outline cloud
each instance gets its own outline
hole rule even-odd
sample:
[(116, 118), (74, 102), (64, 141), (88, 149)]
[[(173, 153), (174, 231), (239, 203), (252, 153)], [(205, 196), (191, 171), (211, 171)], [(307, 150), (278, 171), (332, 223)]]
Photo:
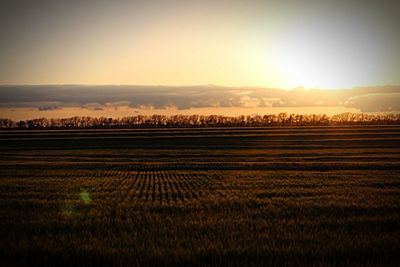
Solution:
[(346, 107), (351, 107), (359, 109), (363, 112), (383, 112), (400, 111), (400, 93), (386, 93), (381, 94), (377, 93), (375, 94), (368, 94), (351, 97), (344, 103)]
[(99, 103), (94, 102), (92, 103), (87, 103), (81, 106), (81, 107), (89, 110), (93, 110), (95, 111), (102, 110), (104, 109), (104, 105), (103, 105)]
[(400, 111), (400, 86), (368, 87), (345, 90), (321, 90), (317, 89), (307, 90), (303, 88), (299, 88), (289, 91), (270, 88), (246, 87), (229, 87), (208, 85), (204, 86), (150, 86), (114, 85), (100, 86), (66, 85), (7, 86), (3, 84), (0, 88), (0, 107), (13, 108), (24, 107), (35, 108), (43, 111), (69, 107), (79, 107), (92, 110), (100, 110), (111, 107), (116, 108), (126, 106), (142, 109), (169, 109), (173, 108), (182, 109), (216, 107), (244, 107), (248, 108), (263, 107), (302, 107), (325, 106), (343, 106), (359, 109), (366, 112), (383, 111)]
[(242, 107), (260, 107), (260, 106), (262, 99), (257, 98), (255, 97), (251, 97), (247, 95), (240, 97), (240, 99), (239, 101)]
[(37, 110), (42, 111), (46, 111), (57, 110), (61, 109), (61, 107), (55, 106), (41, 106), (37, 108), (39, 109)]

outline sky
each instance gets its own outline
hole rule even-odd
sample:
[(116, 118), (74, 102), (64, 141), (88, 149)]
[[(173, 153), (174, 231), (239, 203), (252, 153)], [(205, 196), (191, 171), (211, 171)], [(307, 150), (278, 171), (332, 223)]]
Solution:
[(76, 1), (38, 0), (34, 1), (2, 0), (0, 11), (0, 85), (72, 84), (99, 85), (103, 84), (156, 85), (174, 86), (185, 85), (207, 85), (212, 84), (237, 87), (246, 86), (291, 89), (301, 86), (308, 88), (339, 89), (361, 86), (395, 85), (400, 83), (400, 30), (399, 1), (342, 0), (328, 1), (319, 0), (241, 1), (189, 1), (122, 1), (82, 0)]

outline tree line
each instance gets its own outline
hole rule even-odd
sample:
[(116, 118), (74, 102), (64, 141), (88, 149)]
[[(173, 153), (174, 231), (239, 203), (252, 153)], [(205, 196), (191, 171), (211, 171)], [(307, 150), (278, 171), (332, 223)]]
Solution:
[(190, 127), (266, 127), (271, 126), (275, 127), (296, 126), (323, 126), (346, 125), (383, 125), (400, 124), (400, 114), (375, 114), (353, 113), (348, 112), (330, 116), (323, 114), (291, 114), (283, 113), (268, 115), (247, 115), (233, 116), (211, 115), (152, 115), (148, 116), (144, 115), (131, 116), (120, 118), (116, 118), (77, 116), (69, 118), (43, 118), (15, 121), (8, 119), (0, 119), (0, 129), (76, 129), (137, 128), (154, 128), (163, 127), (167, 128)]

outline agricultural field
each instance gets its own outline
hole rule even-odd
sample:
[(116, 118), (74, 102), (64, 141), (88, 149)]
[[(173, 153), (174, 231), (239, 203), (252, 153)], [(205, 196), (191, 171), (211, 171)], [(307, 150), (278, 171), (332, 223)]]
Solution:
[(400, 126), (350, 126), (345, 127), (210, 128), (204, 129), (70, 130), (24, 130), (0, 131), (0, 257), (2, 266), (29, 265), (75, 265), (184, 266), (400, 266)]

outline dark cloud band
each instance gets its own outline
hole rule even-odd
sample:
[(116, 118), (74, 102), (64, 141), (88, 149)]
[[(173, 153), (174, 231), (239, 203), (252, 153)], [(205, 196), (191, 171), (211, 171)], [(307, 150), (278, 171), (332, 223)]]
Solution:
[(113, 86), (51, 85), (19, 86), (0, 86), (0, 107), (9, 108), (29, 107), (41, 110), (52, 110), (65, 107), (79, 107), (99, 110), (108, 106), (128, 106), (138, 108), (155, 108), (160, 109), (174, 107), (181, 109), (196, 108), (219, 107), (299, 107), (322, 106), (342, 106), (359, 109), (364, 112), (377, 112), (400, 111), (400, 86), (371, 87), (357, 88), (349, 90), (313, 90), (295, 89), (290, 91), (264, 88), (242, 87), (198, 86), (175, 87), (171, 86)]

